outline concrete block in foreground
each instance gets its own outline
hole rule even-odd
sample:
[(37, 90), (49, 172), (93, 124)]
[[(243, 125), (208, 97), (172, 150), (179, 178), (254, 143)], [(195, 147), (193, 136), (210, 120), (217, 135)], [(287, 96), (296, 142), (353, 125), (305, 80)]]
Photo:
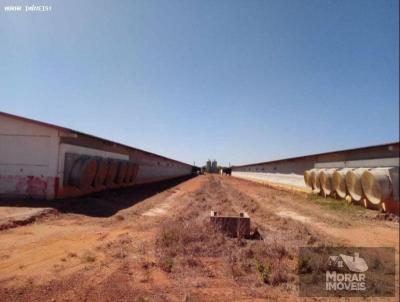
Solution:
[(210, 222), (216, 225), (218, 228), (229, 236), (233, 237), (246, 238), (250, 237), (250, 218), (247, 213), (240, 213), (239, 216), (221, 216), (215, 211), (211, 211), (210, 218)]

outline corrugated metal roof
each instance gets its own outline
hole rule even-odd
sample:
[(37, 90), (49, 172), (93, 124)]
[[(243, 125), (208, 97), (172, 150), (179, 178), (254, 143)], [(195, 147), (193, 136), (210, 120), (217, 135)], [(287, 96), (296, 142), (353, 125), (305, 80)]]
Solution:
[(372, 148), (387, 147), (395, 145), (396, 147), (396, 144), (398, 149), (400, 145), (400, 142), (391, 142), (393, 143), (388, 143), (376, 145), (367, 146), (341, 150), (325, 152), (326, 153), (320, 153), (308, 155), (301, 156), (275, 160), (262, 162), (239, 165), (237, 165), (231, 166), (236, 168), (254, 166), (281, 162), (288, 161), (297, 160), (310, 158), (325, 155), (329, 155), (354, 151), (363, 150), (367, 150)]
[(168, 160), (187, 165), (192, 166), (192, 165), (173, 159), (160, 155), (133, 147), (119, 143), (113, 141), (82, 132), (78, 131), (68, 128), (56, 125), (49, 123), (36, 120), (16, 115), (0, 111), (0, 115), (1, 115), (14, 119), (35, 124), (38, 125), (46, 127), (73, 133), (93, 138), (105, 142), (110, 143), (130, 149), (140, 151), (163, 159)]

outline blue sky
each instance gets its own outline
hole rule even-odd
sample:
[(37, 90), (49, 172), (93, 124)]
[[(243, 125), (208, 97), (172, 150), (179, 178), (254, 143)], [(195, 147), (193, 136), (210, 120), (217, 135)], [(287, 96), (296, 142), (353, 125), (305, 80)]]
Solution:
[[(314, 0), (180, 1), (131, 1), (14, 1), (0, 0), (0, 110), (72, 128), (191, 163), (202, 164), (209, 158), (227, 164), (242, 164), (395, 141), (399, 140), (399, 28), (398, 1), (384, 0)], [(46, 13), (4, 13), (5, 4), (50, 4), (53, 11)]]

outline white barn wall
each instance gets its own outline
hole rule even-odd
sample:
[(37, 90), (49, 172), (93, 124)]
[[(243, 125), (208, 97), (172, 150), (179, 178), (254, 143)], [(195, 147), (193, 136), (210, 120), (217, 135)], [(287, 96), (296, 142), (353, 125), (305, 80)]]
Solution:
[[(134, 182), (127, 185), (147, 183), (189, 175), (192, 173), (192, 166), (152, 153), (140, 150), (65, 128), (19, 117), (0, 112), (0, 196), (19, 196), (51, 199), (58, 197), (80, 196), (94, 191), (95, 188), (83, 191), (69, 185), (64, 186), (64, 169), (65, 153), (73, 153), (82, 155), (97, 156), (131, 161), (139, 166), (138, 174)], [(127, 186), (117, 184), (113, 187)]]
[(274, 184), (278, 184), (285, 185), (298, 188), (306, 191), (307, 189), (304, 182), (303, 175), (300, 175), (292, 173), (288, 174), (276, 173), (266, 173), (246, 172), (242, 172), (232, 171), (232, 176), (245, 179), (261, 182)]
[(6, 117), (0, 116), (0, 194), (5, 195), (14, 195), (43, 196), (49, 198), (54, 197), (54, 185), (58, 167), (58, 155), (59, 141), (58, 130), (51, 128)]

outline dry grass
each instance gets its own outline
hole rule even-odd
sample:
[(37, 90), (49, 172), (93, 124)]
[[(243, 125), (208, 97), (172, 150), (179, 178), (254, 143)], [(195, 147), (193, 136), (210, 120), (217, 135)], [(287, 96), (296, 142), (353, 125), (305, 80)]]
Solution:
[(220, 233), (211, 225), (208, 223), (198, 223), (194, 222), (190, 223), (186, 223), (178, 220), (177, 222), (164, 226), (158, 236), (156, 241), (157, 251), (168, 255), (174, 257), (178, 255), (207, 256), (212, 256), (221, 252), (221, 247), (226, 241), (225, 237)]
[[(156, 238), (156, 247), (157, 265), (172, 276), (178, 275), (180, 279), (190, 275), (195, 271), (196, 276), (209, 278), (228, 277), (242, 284), (246, 284), (249, 288), (266, 284), (270, 286), (278, 286), (282, 284), (293, 283), (297, 274), (297, 260), (295, 256), (297, 252), (298, 240), (303, 241), (309, 237), (308, 232), (305, 228), (298, 228), (298, 232), (294, 234), (291, 230), (293, 222), (282, 221), (268, 213), (264, 213), (257, 203), (245, 194), (230, 188), (229, 194), (209, 189), (214, 194), (194, 194), (195, 201), (186, 209), (184, 218), (179, 218), (162, 226)], [(224, 213), (232, 211), (232, 200), (237, 200), (239, 207), (258, 216), (266, 217), (274, 223), (287, 231), (280, 231), (280, 234), (267, 232), (267, 240), (248, 240), (241, 238), (228, 238), (213, 225), (209, 223), (209, 218), (207, 214), (210, 210), (217, 209)], [(273, 238), (281, 238), (281, 234), (291, 238), (289, 242), (279, 241)], [(214, 266), (209, 266), (209, 262), (222, 264), (217, 270)]]
[(96, 261), (96, 257), (93, 253), (89, 252), (86, 252), (86, 253), (82, 255), (81, 260), (84, 263), (92, 263)]
[(67, 256), (71, 258), (73, 258), (77, 257), (77, 254), (73, 252), (69, 252)]
[[(314, 224), (304, 224), (293, 219), (280, 217), (276, 212), (279, 206), (311, 217), (314, 222), (322, 222), (329, 225), (324, 219), (325, 210), (299, 194), (291, 196), (285, 192), (272, 191), (258, 185), (228, 178), (223, 183), (218, 176), (208, 179), (197, 179), (198, 189), (194, 186), (182, 190), (184, 194), (175, 196), (168, 201), (170, 206), (165, 214), (155, 217), (141, 215), (150, 208), (164, 203), (168, 195), (163, 193), (150, 198), (108, 218), (98, 218), (61, 214), (60, 219), (54, 222), (55, 227), (65, 226), (66, 235), (58, 238), (62, 240), (72, 240), (50, 254), (55, 256), (47, 268), (50, 273), (43, 276), (43, 284), (23, 284), (19, 289), (20, 276), (10, 283), (10, 287), (6, 289), (0, 287), (0, 300), (11, 301), (41, 301), (45, 300), (96, 301), (199, 301), (256, 300), (289, 301), (298, 300), (297, 254), (300, 246), (318, 246), (330, 238), (321, 235)], [(244, 211), (250, 214), (252, 227), (258, 227), (263, 237), (263, 241), (248, 240), (226, 237), (208, 225), (210, 210), (216, 210), (224, 215)], [(29, 247), (31, 256), (53, 247), (53, 232), (48, 234), (35, 228), (32, 237), (44, 247), (40, 249), (35, 244)], [(0, 256), (0, 261), (12, 262), (14, 242), (6, 241), (8, 246)], [(375, 235), (366, 237), (370, 242), (379, 235), (382, 242), (391, 242), (390, 229), (386, 228)], [(17, 269), (14, 275), (31, 277), (31, 267), (18, 269), (20, 263), (13, 261)], [(75, 244), (77, 231), (84, 233), (90, 241)], [(347, 221), (339, 211), (331, 211), (327, 213), (337, 221)], [(74, 229), (69, 232), (70, 220), (74, 218)], [(122, 212), (126, 220), (115, 217)], [(370, 267), (380, 267), (381, 263), (377, 262)], [(298, 265), (307, 269), (307, 262)], [(94, 253), (85, 257), (86, 250)], [(47, 264), (47, 258), (42, 267), (45, 271)], [(15, 241), (22, 240), (26, 237), (16, 237)], [(365, 233), (354, 230), (356, 235)], [(3, 258), (10, 254), (11, 260)]]
[(164, 226), (157, 237), (156, 244), (156, 254), (158, 258), (157, 263), (162, 270), (169, 273), (179, 273), (184, 274), (188, 271), (185, 268), (197, 269), (198, 273), (202, 273), (209, 278), (213, 278), (215, 274), (207, 268), (203, 261), (206, 258), (216, 258), (225, 264), (226, 270), (223, 274), (231, 276), (234, 280), (255, 283), (260, 281), (273, 286), (277, 286), (284, 283), (293, 281), (296, 273), (296, 267), (294, 263), (294, 256), (287, 250), (285, 246), (280, 244), (275, 241), (271, 243), (226, 237), (207, 221), (188, 223), (178, 221)]
[(172, 272), (173, 264), (173, 259), (171, 257), (165, 256), (161, 258), (160, 258), (158, 262), (159, 267), (164, 271), (169, 273)]
[(178, 222), (166, 225), (162, 229), (159, 233), (156, 240), (156, 254), (158, 258), (158, 264), (164, 271), (171, 272), (175, 262), (179, 262), (180, 266), (196, 267), (201, 265), (200, 258), (218, 256), (221, 252), (225, 239), (223, 235), (218, 232), (209, 224), (191, 223), (185, 223), (179, 220)]
[(125, 220), (125, 217), (119, 214), (115, 216), (116, 220), (121, 221)]

